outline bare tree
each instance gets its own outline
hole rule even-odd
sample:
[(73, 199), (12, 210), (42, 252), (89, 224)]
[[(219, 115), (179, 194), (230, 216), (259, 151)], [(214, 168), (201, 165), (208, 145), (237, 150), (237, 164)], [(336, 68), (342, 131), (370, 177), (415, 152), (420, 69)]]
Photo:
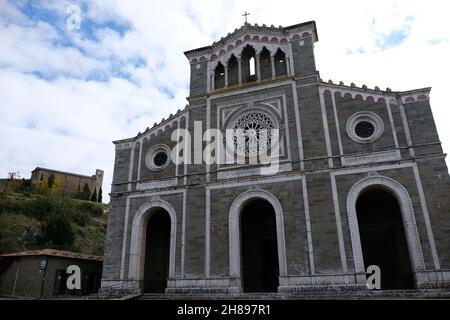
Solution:
[(9, 172), (8, 175), (8, 179), (10, 180), (19, 179), (20, 177), (20, 172)]

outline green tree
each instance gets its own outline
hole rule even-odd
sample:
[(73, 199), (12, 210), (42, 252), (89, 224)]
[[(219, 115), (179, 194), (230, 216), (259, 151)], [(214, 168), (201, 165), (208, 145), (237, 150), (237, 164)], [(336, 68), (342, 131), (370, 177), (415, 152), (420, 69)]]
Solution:
[(55, 181), (55, 177), (54, 174), (51, 174), (48, 179), (47, 184), (48, 189), (52, 189), (53, 186)]
[(20, 190), (24, 192), (31, 191), (33, 187), (31, 179), (24, 179), (23, 177), (22, 182), (20, 188)]
[(100, 187), (99, 190), (99, 192), (97, 201), (100, 203), (102, 203), (102, 187)]
[(82, 199), (82, 196), (80, 184), (79, 184), (77, 188), (77, 192), (76, 197), (78, 199)]
[(70, 249), (74, 242), (74, 234), (69, 221), (64, 215), (58, 214), (51, 214), (42, 225), (42, 239), (44, 243), (51, 243), (62, 249)]
[(95, 186), (94, 191), (92, 195), (90, 200), (94, 202), (97, 202), (97, 191)]
[(82, 195), (82, 199), (85, 200), (89, 200), (91, 196), (91, 193), (88, 183), (85, 183), (84, 187), (83, 188)]

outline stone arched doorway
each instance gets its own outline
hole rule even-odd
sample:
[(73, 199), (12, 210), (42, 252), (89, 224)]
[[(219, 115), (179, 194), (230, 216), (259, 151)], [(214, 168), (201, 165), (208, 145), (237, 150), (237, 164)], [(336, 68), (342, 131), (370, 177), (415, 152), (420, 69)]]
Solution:
[(164, 292), (167, 286), (167, 282), (168, 278), (174, 278), (175, 270), (176, 227), (176, 215), (174, 209), (166, 202), (162, 200), (156, 200), (143, 205), (137, 212), (133, 220), (131, 235), (130, 260), (129, 269), (129, 280), (138, 280), (140, 288), (144, 292)]
[(396, 198), (388, 191), (379, 187), (366, 188), (359, 196), (356, 202), (356, 209), (365, 269), (372, 265), (376, 265), (380, 268), (381, 274), (381, 289), (410, 289), (414, 288), (414, 284), (408, 247), (403, 225), (400, 207)]
[(279, 279), (287, 275), (283, 214), (282, 208), (276, 197), (264, 190), (253, 190), (244, 193), (237, 197), (230, 208), (229, 223), (230, 273), (231, 278), (237, 279), (237, 292), (264, 292), (277, 291), (280, 282)]
[(274, 209), (268, 201), (261, 199), (253, 199), (245, 203), (241, 210), (240, 219), (241, 245), (241, 263), (242, 287), (244, 292), (276, 292), (279, 284), (279, 269), (275, 215)]
[(163, 209), (155, 209), (154, 212), (150, 217), (147, 223), (145, 256), (144, 267), (144, 281), (143, 288), (145, 293), (164, 293), (167, 286), (167, 282), (169, 269), (170, 237), (170, 215)]
[[(392, 246), (393, 241), (384, 241), (386, 250), (398, 256), (393, 258), (397, 268), (403, 268), (404, 273), (408, 273), (409, 268), (412, 274), (409, 279), (402, 281), (397, 281), (393, 288), (416, 286), (410, 282), (416, 282), (415, 273), (425, 269), (423, 255), (412, 204), (409, 194), (401, 184), (390, 178), (378, 175), (373, 175), (359, 181), (350, 189), (347, 199), (347, 211), (355, 269), (355, 273), (359, 275), (365, 275), (365, 265), (371, 261), (364, 261), (365, 257), (371, 260), (369, 252), (363, 252), (367, 247), (383, 237), (383, 232), (393, 232), (397, 235), (397, 239)], [(391, 216), (387, 222), (379, 221), (379, 233), (370, 239), (366, 234), (371, 232), (371, 221), (378, 219), (373, 216), (378, 210), (378, 218), (389, 216), (389, 212), (379, 213), (383, 209), (390, 211)], [(383, 256), (382, 250), (374, 250), (378, 253), (371, 254), (377, 256)], [(404, 238), (402, 245), (402, 239), (398, 238), (400, 232), (403, 232)], [(394, 228), (388, 228), (389, 223), (394, 223)], [(379, 260), (388, 259), (384, 257), (375, 258)], [(381, 270), (381, 277), (383, 280), (383, 270)], [(400, 248), (394, 248), (400, 243)], [(385, 266), (389, 261), (384, 261)], [(410, 268), (405, 264), (410, 263)], [(365, 243), (365, 249), (361, 244)]]

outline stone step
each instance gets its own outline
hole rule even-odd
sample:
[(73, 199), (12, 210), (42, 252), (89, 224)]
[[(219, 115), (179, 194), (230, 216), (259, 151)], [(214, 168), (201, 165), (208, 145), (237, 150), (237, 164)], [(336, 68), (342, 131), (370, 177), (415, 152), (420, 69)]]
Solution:
[(121, 296), (119, 294), (107, 297), (97, 294), (93, 294), (84, 298), (91, 299), (119, 299), (124, 300), (128, 299), (151, 300), (229, 300), (275, 300), (298, 299), (381, 299), (388, 298), (409, 299), (450, 299), (450, 289), (424, 289), (420, 290), (365, 290), (337, 292), (324, 291), (310, 292), (282, 293), (247, 293), (235, 294), (219, 293), (163, 294), (150, 294)]
[(253, 293), (231, 294), (154, 294), (146, 293), (136, 298), (142, 300), (202, 300), (206, 299), (211, 300), (275, 300), (298, 299), (386, 299), (450, 299), (450, 289), (428, 289), (426, 290), (385, 290), (363, 291), (333, 292), (317, 292), (287, 293)]
[(303, 299), (450, 299), (450, 289), (428, 289), (426, 290), (384, 290), (362, 291), (334, 292), (319, 292), (289, 293), (253, 293), (231, 294), (157, 294), (144, 294), (135, 298), (139, 300), (280, 300)]

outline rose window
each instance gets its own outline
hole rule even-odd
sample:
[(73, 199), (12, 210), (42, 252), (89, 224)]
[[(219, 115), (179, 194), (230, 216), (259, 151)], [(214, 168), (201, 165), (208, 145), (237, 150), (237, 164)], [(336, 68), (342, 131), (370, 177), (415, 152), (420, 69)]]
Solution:
[(356, 135), (362, 138), (367, 138), (371, 137), (374, 133), (375, 132), (375, 128), (373, 124), (367, 121), (362, 121), (358, 123), (357, 123), (355, 127), (355, 131)]
[(270, 149), (272, 138), (272, 130), (275, 129), (273, 120), (268, 116), (262, 113), (252, 112), (244, 115), (237, 120), (232, 127), (234, 131), (234, 148), (239, 154), (247, 156), (255, 156)]
[(154, 157), (153, 161), (155, 166), (157, 167), (161, 167), (165, 165), (168, 159), (168, 157), (167, 153), (163, 151), (159, 151)]

